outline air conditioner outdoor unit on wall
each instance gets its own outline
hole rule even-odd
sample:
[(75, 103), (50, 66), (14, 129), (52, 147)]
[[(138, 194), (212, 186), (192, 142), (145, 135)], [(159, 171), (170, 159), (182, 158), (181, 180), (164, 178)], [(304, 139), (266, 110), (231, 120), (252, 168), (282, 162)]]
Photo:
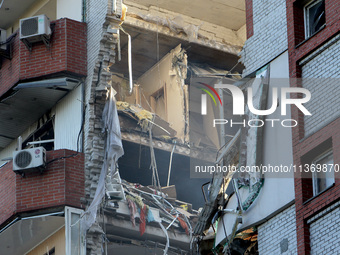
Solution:
[(43, 36), (48, 37), (51, 35), (50, 21), (49, 20), (46, 15), (40, 15), (32, 17), (28, 18), (22, 19), (20, 21), (20, 39), (24, 39), (28, 41), (30, 43), (32, 43), (43, 40)]
[(27, 170), (39, 170), (41, 173), (44, 168), (45, 168), (46, 158), (46, 152), (45, 148), (41, 147), (38, 147), (34, 148), (16, 151), (13, 152), (13, 171), (19, 173), (23, 173)]
[(6, 46), (5, 44), (1, 44), (5, 42), (6, 42), (7, 37), (6, 36), (6, 30), (0, 28), (0, 49), (6, 50)]

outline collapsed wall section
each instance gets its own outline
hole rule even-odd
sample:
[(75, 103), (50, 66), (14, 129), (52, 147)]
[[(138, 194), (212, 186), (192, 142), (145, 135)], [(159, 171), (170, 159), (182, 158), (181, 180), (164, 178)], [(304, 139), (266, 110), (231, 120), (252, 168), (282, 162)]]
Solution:
[[(85, 130), (84, 134), (85, 138), (85, 193), (88, 206), (91, 202), (95, 194), (104, 157), (104, 135), (102, 132), (102, 114), (107, 97), (107, 88), (110, 87), (111, 75), (109, 68), (111, 64), (115, 61), (115, 50), (117, 42), (117, 37), (108, 31), (112, 25), (108, 18), (111, 13), (111, 1), (103, 0), (97, 1), (87, 1), (87, 8), (88, 34), (88, 76), (86, 82), (85, 96), (86, 100)], [(89, 229), (86, 236), (87, 254), (101, 254), (103, 240), (102, 236), (103, 232), (101, 228), (96, 224)]]

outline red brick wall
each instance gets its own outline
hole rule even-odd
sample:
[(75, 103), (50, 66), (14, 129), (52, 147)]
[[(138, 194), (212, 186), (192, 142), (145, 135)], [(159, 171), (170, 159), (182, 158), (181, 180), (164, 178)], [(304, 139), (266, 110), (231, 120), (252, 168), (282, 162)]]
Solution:
[[(85, 197), (85, 185), (84, 162), (84, 154), (80, 154), (76, 157), (69, 158), (65, 162), (65, 167), (67, 170), (65, 173), (65, 181), (66, 185), (65, 190), (65, 196), (66, 204), (72, 206), (78, 207), (82, 207), (82, 204), (80, 203), (80, 199)], [(66, 153), (75, 153), (71, 151)]]
[[(66, 54), (67, 52), (66, 65), (67, 63), (66, 69), (70, 72), (86, 76), (87, 72), (87, 39), (86, 34), (87, 32), (86, 23), (79, 23), (72, 20), (65, 19), (67, 29), (66, 30), (66, 41), (67, 49)], [(80, 30), (79, 24), (83, 25)]]
[[(307, 184), (310, 179), (302, 179), (300, 174), (296, 174), (295, 183), (295, 192), (296, 214), (298, 254), (310, 254), (309, 235), (309, 227), (306, 220), (325, 208), (340, 199), (340, 174), (335, 172), (335, 185), (325, 192), (308, 201), (306, 201), (310, 196), (309, 191), (311, 191)], [(304, 140), (294, 145), (294, 164), (301, 165), (301, 157), (328, 139), (332, 139), (332, 145), (334, 161), (335, 164), (340, 164), (340, 119), (337, 119), (316, 133)]]
[(254, 32), (253, 27), (253, 0), (245, 0), (246, 14), (246, 25), (247, 35), (247, 39), (251, 37), (252, 36)]
[(15, 193), (16, 185), (16, 178), (15, 174), (12, 169), (12, 162), (11, 162), (9, 163), (8, 163), (0, 169), (0, 177), (1, 175), (0, 184), (0, 223), (4, 222), (5, 221), (13, 215), (15, 214), (16, 210), (16, 191)]
[(0, 96), (7, 91), (15, 84), (19, 81), (20, 61), (20, 41), (18, 38), (18, 34), (14, 39), (12, 46), (12, 55), (15, 56), (12, 60), (4, 59), (3, 60), (2, 66), (0, 70)]
[[(37, 173), (27, 173), (25, 177), (15, 174), (12, 169), (12, 164), (8, 164), (0, 170), (2, 173), (0, 181), (0, 204), (3, 212), (0, 216), (0, 224), (10, 217), (17, 213), (67, 205), (79, 208), (83, 207), (81, 200), (85, 195), (84, 158), (84, 154), (80, 153), (76, 156), (57, 160), (49, 164), (43, 174)], [(59, 150), (47, 152), (47, 162), (57, 158), (60, 158), (74, 154), (74, 151), (66, 150)]]
[(86, 23), (83, 23), (68, 19), (61, 19), (51, 23), (55, 25), (51, 40), (50, 50), (41, 42), (33, 44), (31, 53), (19, 39), (19, 35), (15, 36), (13, 58), (12, 60), (4, 60), (3, 66), (0, 70), (0, 96), (6, 92), (20, 80), (30, 79), (48, 75), (62, 73), (60, 72), (68, 73), (79, 76), (86, 76), (87, 72), (87, 59), (86, 36), (87, 32)]
[[(334, 36), (338, 34), (340, 30), (339, 14), (340, 10), (340, 1), (336, 0), (325, 0), (326, 18), (326, 27), (313, 36), (306, 40), (304, 39), (303, 7), (300, 0), (287, 0), (288, 43), (290, 74), (290, 78), (301, 78), (301, 66), (298, 65), (299, 61), (317, 49)], [(305, 201), (310, 195), (310, 180), (299, 178), (301, 174), (297, 174), (295, 181), (295, 193), (298, 254), (310, 254), (309, 227), (306, 220), (339, 199), (340, 195), (340, 180), (336, 178), (335, 186), (309, 201)], [(332, 139), (332, 146), (334, 159), (334, 163), (340, 164), (340, 119), (336, 120), (304, 140), (304, 135), (303, 114), (292, 106), (292, 118), (298, 120), (300, 125), (293, 129), (293, 152), (294, 164), (301, 165), (301, 157), (328, 139)], [(293, 81), (290, 86), (300, 86), (299, 82)]]
[(340, 1), (336, 0), (325, 0), (326, 18), (326, 27), (313, 36), (308, 39), (304, 41), (304, 31), (303, 33), (304, 25), (300, 23), (304, 22), (303, 21), (303, 6), (299, 5), (300, 0), (287, 0), (287, 16), (288, 38), (288, 42), (290, 66), (290, 72), (291, 78), (301, 78), (301, 73), (297, 63), (303, 58), (319, 47), (340, 31)]

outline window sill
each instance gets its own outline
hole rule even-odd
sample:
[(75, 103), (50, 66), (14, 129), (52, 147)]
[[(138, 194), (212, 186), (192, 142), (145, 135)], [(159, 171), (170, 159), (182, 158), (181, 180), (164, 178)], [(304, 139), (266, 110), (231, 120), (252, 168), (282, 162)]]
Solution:
[(301, 42), (296, 45), (295, 48), (296, 49), (300, 47), (300, 46), (304, 44), (312, 38), (316, 36), (318, 34), (325, 29), (326, 25), (325, 23), (319, 30), (312, 35), (305, 39)]
[(334, 183), (328, 187), (324, 190), (316, 195), (310, 198), (304, 202), (303, 201), (303, 205), (305, 205), (309, 203), (311, 201), (322, 195), (324, 193), (328, 191), (335, 186), (335, 183)]

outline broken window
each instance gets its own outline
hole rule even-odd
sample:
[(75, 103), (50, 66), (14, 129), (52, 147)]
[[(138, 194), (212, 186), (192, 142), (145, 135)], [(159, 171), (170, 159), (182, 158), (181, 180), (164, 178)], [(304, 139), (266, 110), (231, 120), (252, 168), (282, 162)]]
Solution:
[[(313, 173), (313, 195), (315, 196), (322, 192), (334, 184), (333, 158), (333, 154), (331, 150), (327, 152), (316, 158), (311, 166), (311, 170)], [(315, 171), (313, 171), (312, 167), (315, 167)]]
[(324, 27), (326, 21), (325, 18), (325, 1), (323, 0), (318, 0), (310, 2), (304, 7), (305, 27), (305, 38), (309, 38), (317, 32)]

